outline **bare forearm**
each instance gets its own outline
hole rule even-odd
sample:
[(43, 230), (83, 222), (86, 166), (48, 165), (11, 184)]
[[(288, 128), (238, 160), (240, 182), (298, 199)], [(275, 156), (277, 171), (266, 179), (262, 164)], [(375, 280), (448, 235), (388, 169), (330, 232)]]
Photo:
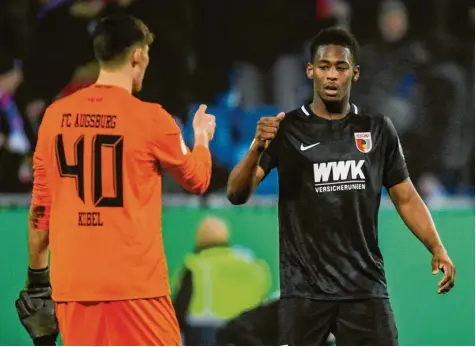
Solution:
[(48, 232), (46, 231), (31, 229), (29, 232), (29, 265), (31, 269), (42, 269), (48, 267), (48, 249), (49, 243)]
[(29, 267), (32, 269), (45, 269), (48, 265), (49, 234), (48, 230), (41, 230), (37, 228), (38, 224), (38, 213), (35, 207), (30, 215), (29, 221), (28, 238), (29, 262)]
[(402, 219), (415, 236), (421, 241), (432, 254), (440, 251), (444, 251), (444, 247), (441, 241), (437, 231), (430, 213), (423, 201), (417, 193), (413, 193), (407, 201), (400, 203), (396, 203), (396, 207)]
[(233, 204), (237, 205), (246, 203), (249, 199), (258, 183), (256, 174), (261, 153), (258, 149), (252, 147), (240, 162), (232, 171), (228, 179), (227, 194), (229, 201)]

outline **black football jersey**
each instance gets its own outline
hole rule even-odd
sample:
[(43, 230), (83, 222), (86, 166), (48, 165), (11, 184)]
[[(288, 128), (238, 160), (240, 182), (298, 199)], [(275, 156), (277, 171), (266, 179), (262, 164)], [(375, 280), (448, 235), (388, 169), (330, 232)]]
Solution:
[(377, 225), (382, 186), (388, 188), (408, 178), (408, 172), (398, 137), (392, 122), (387, 116), (362, 113), (353, 103), (349, 114), (338, 120), (329, 120), (316, 116), (307, 105), (286, 114), (275, 138), (261, 156), (259, 164), (267, 174), (274, 168), (278, 169), (279, 183), (280, 282), (281, 288), (281, 297), (297, 296), (328, 300), (337, 300), (388, 297), (382, 254), (379, 249)]

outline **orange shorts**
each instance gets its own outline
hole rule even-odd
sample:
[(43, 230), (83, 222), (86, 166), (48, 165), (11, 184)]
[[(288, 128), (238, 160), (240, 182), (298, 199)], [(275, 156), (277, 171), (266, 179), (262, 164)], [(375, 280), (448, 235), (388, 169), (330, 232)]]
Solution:
[(169, 297), (161, 297), (154, 299), (145, 299), (104, 302), (68, 302), (56, 303), (56, 314), (58, 319), (63, 345), (133, 345), (137, 346), (144, 345), (163, 345), (168, 346), (181, 345), (180, 331), (173, 306)]

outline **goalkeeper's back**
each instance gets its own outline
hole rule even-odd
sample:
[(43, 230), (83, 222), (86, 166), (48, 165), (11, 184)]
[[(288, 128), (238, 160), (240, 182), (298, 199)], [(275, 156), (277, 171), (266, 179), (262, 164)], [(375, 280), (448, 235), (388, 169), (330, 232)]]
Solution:
[(119, 87), (95, 84), (52, 104), (47, 110), (40, 128), (39, 137), (34, 159), (35, 180), (32, 206), (47, 206), (43, 218), (38, 219), (39, 228), (50, 231), (51, 265), (51, 277), (54, 301), (107, 301), (158, 297), (170, 294), (167, 267), (163, 248), (161, 224), (162, 184), (161, 173), (166, 168), (185, 189), (197, 194), (204, 193), (209, 184), (211, 172), (211, 157), (207, 148), (198, 145), (191, 152), (183, 142), (180, 130), (172, 118), (160, 105), (143, 102), (133, 96), (126, 90)]

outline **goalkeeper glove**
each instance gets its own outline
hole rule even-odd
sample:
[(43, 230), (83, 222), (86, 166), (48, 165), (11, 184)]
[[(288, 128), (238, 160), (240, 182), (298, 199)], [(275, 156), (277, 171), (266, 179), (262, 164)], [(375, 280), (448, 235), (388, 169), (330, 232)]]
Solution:
[(49, 278), (49, 268), (39, 270), (28, 269), (28, 278), (26, 286), (19, 294), (19, 299), (16, 300), (15, 305), (21, 322), (33, 340), (35, 345), (55, 345), (56, 339), (59, 333), (58, 324), (55, 313), (54, 303), (51, 297), (52, 291)]

